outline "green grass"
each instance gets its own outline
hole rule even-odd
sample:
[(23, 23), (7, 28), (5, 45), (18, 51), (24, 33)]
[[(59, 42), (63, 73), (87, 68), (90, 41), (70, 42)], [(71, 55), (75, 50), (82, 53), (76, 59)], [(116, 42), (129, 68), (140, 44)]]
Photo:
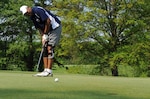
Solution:
[[(32, 77), (32, 75), (36, 73), (34, 72), (29, 72), (9, 71), (0, 71), (0, 99), (149, 99), (150, 95), (150, 79), (148, 78), (135, 78), (115, 77), (97, 76), (87, 75), (83, 75), (60, 73), (54, 71), (54, 77)], [(59, 82), (54, 82), (54, 80), (57, 76), (59, 78)]]

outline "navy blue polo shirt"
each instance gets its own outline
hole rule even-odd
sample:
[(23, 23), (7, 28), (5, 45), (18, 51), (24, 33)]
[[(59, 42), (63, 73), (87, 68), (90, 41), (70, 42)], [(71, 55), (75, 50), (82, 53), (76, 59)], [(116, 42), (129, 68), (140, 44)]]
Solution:
[[(35, 28), (38, 28), (44, 31), (45, 21), (46, 23), (47, 18), (49, 18), (47, 14), (46, 15), (46, 11), (49, 15), (49, 16), (53, 17), (54, 21), (55, 19), (57, 23), (60, 24), (60, 22), (58, 18), (49, 11), (44, 9), (40, 7), (36, 7), (36, 6), (32, 8), (32, 13), (34, 14), (30, 17), (33, 22), (35, 26)], [(52, 29), (52, 23), (50, 29), (51, 31)]]

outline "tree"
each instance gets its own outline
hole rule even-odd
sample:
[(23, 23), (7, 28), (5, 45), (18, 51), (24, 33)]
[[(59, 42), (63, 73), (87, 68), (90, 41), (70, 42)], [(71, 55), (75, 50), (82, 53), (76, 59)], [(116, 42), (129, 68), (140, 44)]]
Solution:
[[(105, 64), (106, 66), (111, 68), (113, 77), (114, 76), (118, 76), (118, 72), (117, 63), (115, 64), (111, 64), (111, 60), (114, 56), (115, 57), (113, 53), (117, 53), (119, 48), (120, 49), (124, 46), (131, 46), (145, 39), (145, 32), (146, 24), (141, 18), (140, 20), (141, 15), (140, 11), (144, 9), (140, 7), (143, 6), (144, 2), (143, 0), (137, 0), (133, 1), (125, 0), (91, 0), (93, 1), (85, 0), (77, 0), (73, 1), (65, 0), (63, 1), (59, 0), (56, 5), (57, 9), (58, 8), (62, 10), (58, 12), (64, 17), (61, 19), (66, 19), (63, 21), (63, 25), (65, 28), (63, 31), (63, 38), (61, 43), (63, 48), (63, 52), (60, 54), (66, 56), (69, 54), (71, 58), (77, 59), (78, 55), (81, 55), (76, 53), (82, 53), (83, 57), (87, 59), (87, 58), (91, 58), (101, 65)], [(64, 43), (68, 41), (70, 42), (68, 43)], [(138, 38), (141, 37), (143, 38)]]
[[(144, 5), (144, 1), (129, 1), (113, 0), (107, 1), (103, 0), (103, 1), (95, 2), (92, 4), (97, 6), (96, 7), (93, 11), (94, 16), (92, 17), (96, 16), (95, 19), (96, 20), (99, 22), (99, 25), (97, 25), (97, 28), (99, 28), (100, 32), (99, 32), (96, 30), (91, 33), (93, 33), (92, 35), (90, 34), (94, 40), (95, 40), (100, 44), (98, 45), (103, 45), (103, 47), (107, 53), (106, 55), (108, 59), (106, 59), (107, 63), (109, 63), (108, 65), (110, 66), (112, 71), (112, 75), (117, 76), (118, 76), (118, 70), (117, 65), (121, 63), (120, 59), (118, 58), (119, 61), (111, 61), (111, 59), (115, 58), (116, 55), (112, 53), (118, 53), (118, 49), (120, 49), (124, 46), (130, 46), (129, 49), (131, 51), (131, 46), (136, 45), (134, 44), (140, 45), (141, 42), (143, 42), (143, 40), (147, 40), (149, 43), (149, 40), (147, 39), (145, 30), (147, 30), (147, 24), (141, 18), (142, 16), (140, 12), (144, 9), (140, 7)], [(144, 60), (144, 56), (143, 58), (142, 56), (143, 60), (140, 61), (145, 63)], [(137, 64), (133, 63), (132, 64), (132, 65), (137, 66)], [(135, 58), (133, 57), (129, 59), (131, 60)], [(101, 9), (96, 9), (96, 8), (100, 8)], [(100, 12), (100, 14), (97, 13)], [(143, 51), (141, 50), (140, 50), (141, 52)]]
[[(149, 57), (149, 47), (142, 44), (149, 44), (149, 0), (87, 0), (41, 0), (34, 0), (36, 4), (44, 7), (50, 10), (61, 18), (63, 29), (61, 40), (55, 55), (60, 57), (63, 63), (74, 64), (97, 64), (100, 71), (98, 72), (102, 72), (106, 67), (112, 69), (112, 76), (118, 76), (118, 65), (123, 64), (136, 67), (143, 68), (143, 70), (147, 72), (146, 69), (149, 63), (148, 61)], [(0, 10), (1, 14), (0, 17), (1, 23), (0, 21), (1, 28), (0, 32), (2, 49), (0, 52), (3, 55), (1, 59), (0, 63), (5, 63), (9, 60), (8, 56), (13, 54), (16, 60), (19, 56), (20, 63), (26, 64), (27, 70), (33, 70), (34, 62), (33, 57), (37, 56), (36, 51), (40, 50), (40, 44), (37, 40), (38, 36), (34, 35), (36, 31), (28, 19), (18, 14), (18, 10), (21, 5), (21, 0), (18, 0), (16, 4), (14, 0), (1, 0), (0, 4), (4, 6)], [(30, 6), (34, 4), (33, 1), (27, 1), (26, 4)], [(25, 45), (23, 49), (19, 48), (21, 44)], [(17, 49), (19, 53), (12, 54)], [(20, 53), (27, 52), (23, 55)], [(145, 53), (142, 56), (141, 53)], [(139, 56), (136, 58), (133, 56)], [(6, 66), (3, 64), (4, 68)], [(33, 40), (35, 37), (35, 41)], [(34, 49), (38, 48), (38, 50)]]
[[(20, 0), (18, 0), (16, 3), (16, 0), (5, 0), (0, 2), (2, 7), (1, 7), (2, 9), (0, 10), (1, 14), (0, 20), (2, 20), (1, 25), (1, 37), (2, 35), (1, 41), (3, 41), (7, 43), (5, 51), (6, 62), (7, 66), (12, 66), (13, 64), (20, 63), (19, 65), (23, 65), (23, 67), (25, 63), (26, 64), (27, 70), (33, 70), (34, 63), (33, 60), (34, 55), (33, 55), (34, 50), (32, 45), (33, 43), (32, 41), (35, 31), (32, 27), (32, 25), (30, 22), (28, 22), (27, 18), (23, 18), (23, 16), (19, 11), (20, 6), (22, 5), (22, 1)], [(31, 5), (32, 3), (30, 0), (25, 2), (27, 3), (25, 4)], [(27, 43), (24, 43), (24, 41), (27, 41)], [(30, 23), (30, 24), (27, 25), (27, 23)], [(8, 69), (7, 67), (4, 69)], [(27, 51), (28, 49), (28, 53)], [(13, 67), (9, 67), (11, 68)], [(17, 51), (19, 52), (16, 52)], [(11, 60), (13, 61), (10, 61)]]
[[(132, 37), (133, 38), (128, 41), (130, 41), (129, 45), (125, 45), (119, 48), (118, 47), (118, 51), (114, 53), (113, 54), (114, 57), (110, 58), (114, 61), (111, 61), (111, 65), (117, 62), (117, 66), (118, 65), (122, 64), (123, 65), (127, 64), (132, 67), (134, 68), (134, 76), (149, 76), (150, 72), (149, 65), (150, 64), (149, 61), (150, 54), (149, 53), (150, 48), (149, 45), (150, 40), (149, 37), (149, 22), (147, 20), (149, 19), (149, 15), (148, 10), (150, 6), (147, 0), (144, 1), (146, 2), (139, 2), (139, 4), (138, 4), (133, 5), (137, 8), (135, 10), (136, 14), (136, 17), (135, 15), (136, 20), (134, 21), (133, 22), (136, 22), (136, 27), (134, 24), (134, 28), (130, 28), (130, 32), (132, 32), (134, 33), (130, 38)], [(127, 22), (132, 22), (132, 21), (131, 20)]]

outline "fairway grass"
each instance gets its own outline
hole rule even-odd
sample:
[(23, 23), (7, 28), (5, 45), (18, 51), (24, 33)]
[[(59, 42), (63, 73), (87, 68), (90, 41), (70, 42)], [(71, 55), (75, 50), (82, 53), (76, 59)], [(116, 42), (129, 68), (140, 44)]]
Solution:
[[(0, 71), (0, 99), (150, 99), (150, 79), (148, 78), (136, 78), (116, 77), (97, 76), (87, 75), (68, 74), (58, 73), (54, 73), (54, 77), (33, 77), (33, 75), (37, 72), (31, 72), (11, 71)], [(59, 78), (59, 81), (57, 82), (54, 81), (55, 78)]]

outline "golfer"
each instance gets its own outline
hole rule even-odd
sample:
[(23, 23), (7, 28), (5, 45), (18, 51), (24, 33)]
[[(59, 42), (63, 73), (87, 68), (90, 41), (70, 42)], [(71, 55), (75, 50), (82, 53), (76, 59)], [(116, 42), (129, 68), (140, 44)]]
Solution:
[(31, 7), (24, 5), (20, 7), (20, 11), (21, 11), (23, 15), (28, 16), (29, 16), (31, 20), (32, 20), (34, 24), (36, 29), (38, 29), (41, 35), (42, 40), (41, 40), (44, 47), (43, 56), (44, 67), (44, 71), (35, 75), (36, 76), (40, 76), (44, 77), (49, 76), (53, 76), (52, 71), (52, 67), (54, 56), (54, 48), (58, 43), (60, 38), (61, 32), (62, 29), (60, 20), (53, 14), (49, 11), (41, 7), (37, 6)]

